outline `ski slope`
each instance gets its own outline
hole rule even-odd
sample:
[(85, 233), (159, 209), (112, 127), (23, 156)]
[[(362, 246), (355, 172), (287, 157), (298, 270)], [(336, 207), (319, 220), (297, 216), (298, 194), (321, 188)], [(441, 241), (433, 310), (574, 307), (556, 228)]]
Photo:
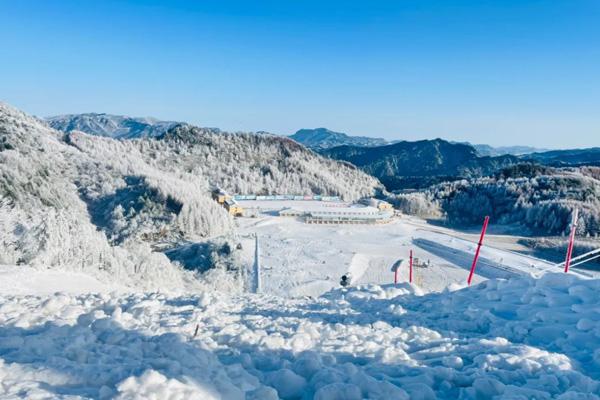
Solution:
[[(224, 285), (197, 285), (203, 288), (191, 294), (188, 287), (155, 293), (107, 283), (80, 272), (19, 266), (0, 266), (0, 398), (47, 399), (187, 399), (262, 400), (461, 399), (599, 399), (600, 391), (600, 281), (573, 274), (549, 273), (532, 276), (551, 265), (532, 257), (487, 245), (483, 248), (474, 286), (464, 287), (475, 244), (449, 230), (434, 229), (415, 219), (403, 218), (381, 226), (308, 225), (296, 219), (265, 215), (255, 218), (238, 218), (236, 231), (242, 246), (242, 262), (253, 265), (255, 232), (259, 238), (262, 292), (235, 294)], [(431, 267), (414, 269), (416, 285), (407, 284), (407, 258), (410, 248), (422, 261), (429, 260)], [(339, 289), (339, 276), (350, 273), (351, 287)], [(398, 267), (401, 284), (391, 285), (394, 267)]]
[[(265, 293), (288, 297), (317, 296), (331, 289), (339, 287), (339, 281), (342, 275), (349, 273), (352, 278), (351, 284), (393, 284), (394, 269), (398, 265), (400, 282), (408, 282), (408, 259), (410, 249), (421, 262), (430, 262), (430, 268), (414, 268), (414, 281), (426, 291), (440, 291), (451, 285), (464, 285), (477, 243), (452, 235), (452, 230), (433, 227), (416, 218), (406, 217), (396, 218), (388, 224), (374, 225), (318, 225), (306, 224), (296, 218), (276, 216), (276, 209), (285, 206), (277, 203), (256, 218), (240, 218), (236, 220), (238, 237), (244, 248), (243, 263), (248, 266), (253, 265), (254, 255), (253, 235), (257, 234), (260, 240), (263, 289)], [(540, 273), (553, 267), (549, 262), (516, 252), (491, 246), (484, 242), (477, 268), (475, 282), (493, 278), (503, 278)]]
[[(318, 299), (246, 294), (232, 297), (220, 292), (196, 294), (134, 293), (72, 294), (0, 293), (0, 398), (55, 399), (207, 399), (255, 400), (296, 399), (302, 400), (419, 399), (597, 399), (600, 393), (600, 280), (585, 280), (573, 275), (547, 274), (538, 279), (518, 275), (509, 281), (491, 280), (463, 290), (424, 294), (412, 285), (368, 285), (333, 291)], [(48, 290), (61, 288), (57, 282), (49, 280)]]

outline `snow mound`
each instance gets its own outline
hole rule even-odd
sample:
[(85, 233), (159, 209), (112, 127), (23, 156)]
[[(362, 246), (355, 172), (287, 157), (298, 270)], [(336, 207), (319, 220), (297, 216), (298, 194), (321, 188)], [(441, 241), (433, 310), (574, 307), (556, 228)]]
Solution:
[(60, 293), (45, 297), (0, 295), (0, 397), (186, 398), (255, 399), (486, 399), (490, 398), (541, 399), (595, 399), (600, 395), (600, 280), (587, 280), (563, 274), (548, 274), (541, 278), (523, 277), (508, 280), (494, 280), (453, 292), (422, 294), (412, 286), (367, 286), (333, 291), (318, 299), (286, 299), (268, 296), (250, 295), (223, 298), (210, 295), (173, 297), (162, 293), (68, 295)]

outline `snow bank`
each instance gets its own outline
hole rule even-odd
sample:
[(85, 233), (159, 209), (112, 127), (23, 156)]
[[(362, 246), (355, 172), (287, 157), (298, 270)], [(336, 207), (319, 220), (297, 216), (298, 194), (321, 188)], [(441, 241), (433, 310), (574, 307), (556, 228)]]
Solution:
[(73, 296), (59, 293), (48, 297), (0, 295), (0, 396), (47, 397), (149, 398), (296, 399), (485, 399), (489, 398), (542, 399), (592, 399), (600, 396), (600, 280), (586, 280), (563, 274), (549, 274), (539, 279), (524, 277), (508, 281), (494, 280), (452, 292), (423, 294), (413, 286), (368, 286), (334, 291), (319, 299), (286, 299), (257, 294), (220, 299), (212, 295), (174, 297), (163, 294), (106, 294)]

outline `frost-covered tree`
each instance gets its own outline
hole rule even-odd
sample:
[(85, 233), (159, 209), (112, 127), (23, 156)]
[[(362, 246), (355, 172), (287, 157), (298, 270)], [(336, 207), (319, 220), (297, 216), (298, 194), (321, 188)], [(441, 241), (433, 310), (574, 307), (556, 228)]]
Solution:
[(495, 223), (510, 224), (520, 224), (531, 229), (533, 233), (556, 235), (563, 235), (568, 233), (574, 209), (579, 208), (578, 235), (597, 236), (600, 232), (600, 184), (598, 168), (589, 167), (579, 168), (561, 168), (527, 166), (513, 167), (492, 177), (473, 179), (435, 185), (426, 191), (426, 197), (434, 203), (439, 204), (450, 224), (462, 225), (479, 224), (485, 215), (489, 215)]
[[(116, 280), (121, 283), (156, 288), (180, 287), (193, 281), (191, 274), (172, 262), (155, 248), (173, 248), (184, 242), (192, 242), (230, 233), (233, 225), (231, 217), (209, 197), (211, 184), (219, 185), (230, 192), (249, 193), (285, 193), (338, 195), (351, 199), (374, 193), (380, 185), (377, 180), (348, 166), (321, 157), (290, 140), (249, 134), (232, 134), (181, 126), (158, 139), (117, 140), (91, 136), (80, 132), (62, 133), (7, 105), (0, 103), (0, 263), (26, 264), (41, 268), (56, 267), (87, 272), (107, 280)], [(221, 279), (218, 272), (209, 274), (214, 279)]]

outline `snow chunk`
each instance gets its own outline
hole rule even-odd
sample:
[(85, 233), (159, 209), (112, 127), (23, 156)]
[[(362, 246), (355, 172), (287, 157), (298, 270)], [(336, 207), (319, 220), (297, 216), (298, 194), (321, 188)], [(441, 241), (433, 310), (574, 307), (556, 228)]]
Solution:
[(139, 377), (129, 377), (117, 386), (118, 395), (114, 398), (124, 400), (158, 400), (174, 398), (199, 398), (209, 400), (216, 400), (221, 398), (219, 395), (209, 388), (202, 387), (197, 384), (190, 381), (185, 383), (175, 379), (169, 379), (155, 370), (148, 370)]
[(301, 376), (288, 369), (282, 369), (277, 371), (267, 374), (267, 382), (276, 389), (280, 397), (284, 399), (300, 398), (308, 382)]
[(346, 383), (332, 383), (321, 388), (315, 393), (314, 400), (359, 400), (363, 399), (361, 391), (359, 387), (355, 385)]

